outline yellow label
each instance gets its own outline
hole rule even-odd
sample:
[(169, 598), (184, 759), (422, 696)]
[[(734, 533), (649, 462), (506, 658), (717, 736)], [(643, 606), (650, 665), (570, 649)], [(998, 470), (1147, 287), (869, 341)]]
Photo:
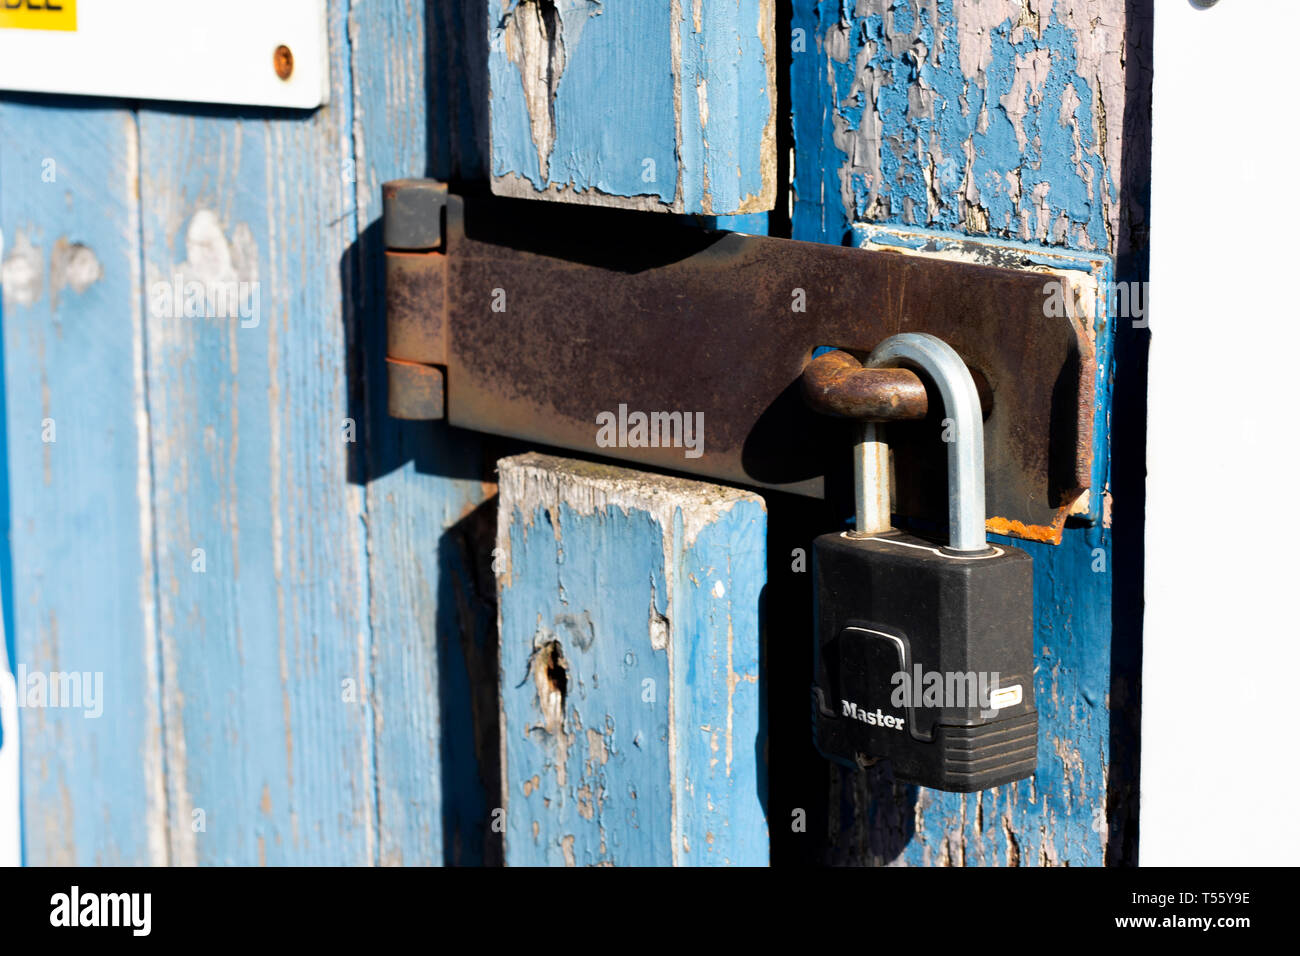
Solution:
[(25, 29), (59, 31), (75, 31), (77, 27), (76, 20), (76, 0), (0, 0), (0, 29)]

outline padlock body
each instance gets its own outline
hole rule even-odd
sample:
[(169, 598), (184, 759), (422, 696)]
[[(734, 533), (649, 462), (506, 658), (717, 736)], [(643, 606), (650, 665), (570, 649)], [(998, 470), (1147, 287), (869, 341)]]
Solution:
[(814, 540), (813, 558), (817, 631), (813, 699), (814, 739), (823, 756), (854, 767), (887, 757), (897, 779), (945, 791), (971, 792), (1029, 777), (1036, 768), (1037, 722), (1033, 688), (1033, 607), (1032, 558), (1020, 549), (995, 544), (987, 556), (959, 557), (924, 539), (895, 531), (868, 538), (829, 533)]

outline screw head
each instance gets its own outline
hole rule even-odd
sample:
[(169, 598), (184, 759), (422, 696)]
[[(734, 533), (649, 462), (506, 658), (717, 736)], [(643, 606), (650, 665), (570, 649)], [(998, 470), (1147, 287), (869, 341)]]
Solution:
[(292, 74), (294, 63), (292, 51), (288, 46), (282, 44), (275, 49), (273, 58), (274, 68), (277, 75), (281, 80), (288, 80)]

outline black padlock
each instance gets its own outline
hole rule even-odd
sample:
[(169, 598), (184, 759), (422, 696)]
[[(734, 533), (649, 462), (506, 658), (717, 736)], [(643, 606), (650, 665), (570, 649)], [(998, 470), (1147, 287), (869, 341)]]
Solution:
[(950, 541), (946, 547), (891, 528), (888, 450), (875, 423), (864, 423), (855, 454), (856, 530), (819, 536), (813, 546), (816, 628), (813, 700), (814, 740), (824, 757), (862, 768), (887, 757), (897, 779), (945, 791), (972, 792), (1030, 776), (1036, 768), (1037, 722), (1033, 688), (1032, 558), (1023, 551), (1003, 545), (989, 546), (985, 535), (983, 422), (976, 386), (958, 354), (940, 339), (924, 333), (904, 333), (885, 340), (870, 354), (866, 367), (911, 366), (943, 400), (948, 451)]

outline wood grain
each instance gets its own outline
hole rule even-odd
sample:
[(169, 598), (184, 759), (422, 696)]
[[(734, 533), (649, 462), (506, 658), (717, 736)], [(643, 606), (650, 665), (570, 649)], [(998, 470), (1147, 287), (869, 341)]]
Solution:
[[(4, 362), (12, 532), (15, 667), (19, 685), (25, 853), (29, 863), (77, 865), (159, 864), (168, 862), (160, 718), (149, 449), (147, 441), (138, 202), (139, 142), (135, 118), (128, 110), (62, 99), (56, 117), (45, 99), (7, 97), (0, 101), (0, 225), (4, 238)], [(61, 675), (77, 675), (83, 682), (79, 706), (56, 705), (47, 688)]]
[[(318, 864), (479, 862), (492, 855), (487, 820), (495, 763), (495, 704), (487, 721), (481, 686), (494, 687), (493, 599), (490, 574), (478, 568), (490, 550), (489, 470), (472, 436), (388, 421), (385, 409), (378, 182), (402, 176), (472, 170), (480, 160), (479, 104), (468, 92), (433, 95), (424, 67), (472, 54), (449, 42), (474, 6), (387, 1), (330, 5), (332, 104), (312, 113), (183, 105), (131, 108), (34, 97), (0, 103), (0, 226), (5, 232), (7, 415), (13, 494), (17, 657), (20, 665), (104, 672), (105, 715), (98, 721), (50, 708), (23, 711), (27, 861)], [(58, 443), (41, 442), (42, 418), (57, 421)], [(58, 161), (57, 182), (41, 183), (45, 158)], [(475, 574), (484, 580), (482, 599), (471, 597)]]
[[(262, 117), (225, 109), (140, 110), (143, 268), (149, 293), (147, 370), (172, 856), (176, 863), (368, 863), (375, 857), (376, 819), (371, 750), (368, 591), (363, 492), (349, 482), (348, 359), (341, 263), (355, 236), (352, 185), (344, 174), (351, 116), (343, 12), (335, 8), (331, 105), (312, 114)], [(158, 306), (155, 291), (179, 280), (209, 290), (230, 282), (242, 295), (239, 313), (211, 309), (197, 318)], [(195, 571), (195, 548), (203, 551), (204, 571)]]
[[(1138, 197), (1125, 189), (1126, 97), (1142, 95), (1141, 83), (1126, 78), (1123, 55), (1129, 28), (1124, 0), (864, 0), (851, 8), (812, 0), (793, 0), (791, 76), (795, 154), (793, 237), (839, 244), (852, 234), (902, 246), (922, 233), (929, 248), (962, 245), (967, 252), (1038, 270), (1045, 261), (1079, 270), (1102, 288), (1117, 275), (1116, 253), (1127, 250)], [(860, 775), (831, 770), (824, 845), (800, 851), (805, 859), (843, 864), (986, 865), (1094, 865), (1134, 861), (1136, 802), (1135, 746), (1137, 690), (1133, 643), (1140, 610), (1115, 600), (1140, 573), (1140, 557), (1116, 550), (1111, 518), (1111, 442), (1116, 328), (1103, 293), (1092, 319), (1098, 352), (1096, 472), (1090, 512), (1066, 530), (1058, 548), (1017, 541), (1035, 558), (1036, 689), (1040, 710), (1039, 771), (1033, 780), (975, 795), (945, 794), (896, 784), (884, 766)], [(786, 797), (791, 801), (823, 799), (813, 788)], [(1128, 500), (1127, 522), (1140, 522), (1141, 507)], [(791, 811), (777, 806), (774, 820)]]
[(382, 864), (479, 863), (500, 861), (500, 835), (490, 828), (489, 811), (498, 806), (495, 596), (489, 565), (495, 518), (491, 464), (477, 435), (435, 424), (388, 419), (384, 362), (383, 248), (379, 227), (382, 181), (432, 172), (443, 179), (475, 174), (486, 130), (480, 99), (485, 77), (469, 25), (483, 15), (482, 8), (466, 2), (430, 4), (425, 21), (417, 4), (387, 2), (362, 4), (352, 11), (349, 33), (354, 73), (366, 80), (355, 85), (353, 143), (357, 159), (356, 214), (358, 240), (349, 261), (354, 273), (347, 292), (352, 324), (364, 350), (362, 418), (365, 424), (366, 520), (370, 628), (375, 710), (375, 783), (380, 825), (378, 859)]
[(760, 596), (765, 578), (766, 511), (762, 500), (751, 492), (529, 453), (502, 460), (497, 569), (501, 592), (502, 761), (506, 803), (506, 861), (512, 865), (710, 865), (767, 863), (764, 742), (759, 715)]
[(776, 195), (776, 93), (774, 0), (674, 0), (670, 3), (603, 5), (592, 0), (488, 0), (488, 19), (492, 170), (492, 189), (499, 194), (623, 208), (714, 215), (756, 213), (771, 209)]

